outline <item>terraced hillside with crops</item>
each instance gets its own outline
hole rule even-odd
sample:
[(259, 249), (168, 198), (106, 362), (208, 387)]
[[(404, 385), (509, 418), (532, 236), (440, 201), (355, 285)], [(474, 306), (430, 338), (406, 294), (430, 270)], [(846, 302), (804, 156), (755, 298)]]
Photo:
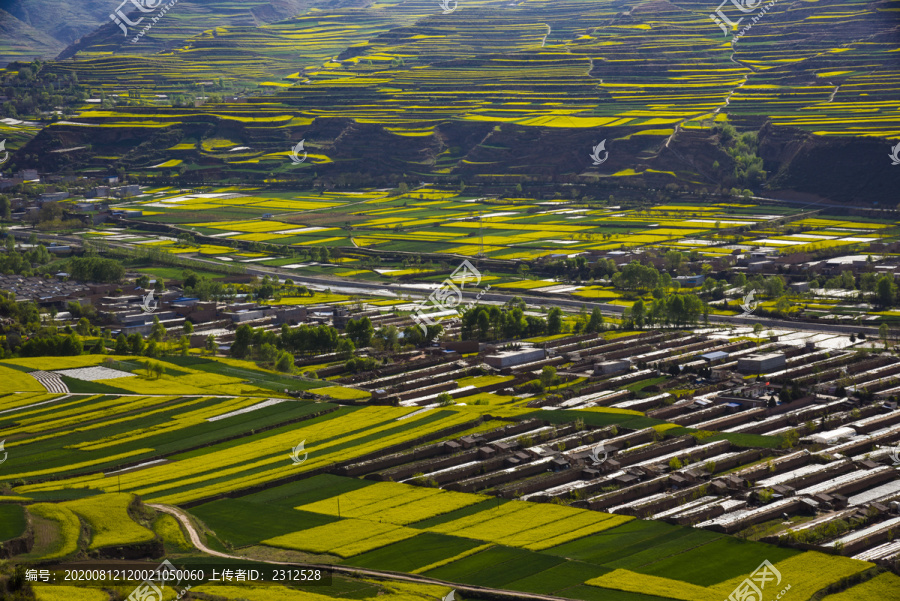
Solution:
[[(617, 2), (534, 1), (514, 5), (495, 1), (467, 1), (448, 14), (423, 1), (336, 8), (330, 4), (269, 25), (229, 24), (189, 36), (177, 25), (188, 14), (174, 9), (154, 26), (152, 35), (184, 41), (179, 47), (148, 56), (108, 45), (121, 31), (101, 32), (72, 50), (71, 58), (42, 67), (62, 77), (75, 74), (95, 91), (134, 99), (111, 110), (93, 110), (89, 104), (74, 118), (48, 126), (22, 150), (17, 166), (43, 165), (89, 173), (115, 166), (155, 180), (198, 182), (226, 179), (328, 185), (395, 182), (401, 178), (498, 186), (546, 182), (585, 184), (600, 192), (625, 187), (751, 188), (755, 191), (800, 191), (838, 199), (876, 201), (894, 184), (884, 156), (891, 140), (899, 137), (896, 2), (867, 3), (842, 0), (776, 5), (741, 35), (726, 36), (708, 16), (713, 8), (701, 3), (645, 2), (631, 7)], [(718, 130), (725, 121), (758, 134), (758, 153), (768, 174), (743, 177)], [(266, 94), (233, 100), (226, 94), (201, 106), (174, 108), (156, 98), (188, 89), (208, 95), (221, 76), (224, 91), (232, 85), (258, 85)], [(298, 166), (287, 160), (292, 147), (302, 139), (309, 158)], [(591, 163), (591, 149), (603, 139), (609, 155), (600, 166)], [(50, 151), (89, 145), (97, 150), (75, 153)], [(181, 161), (179, 169), (167, 172), (158, 167), (173, 159)], [(822, 163), (836, 167), (821, 174)]]

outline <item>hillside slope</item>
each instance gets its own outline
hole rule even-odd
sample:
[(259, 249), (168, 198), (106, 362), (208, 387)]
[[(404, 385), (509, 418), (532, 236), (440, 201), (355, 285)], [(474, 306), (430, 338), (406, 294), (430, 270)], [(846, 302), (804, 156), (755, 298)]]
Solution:
[[(75, 74), (95, 90), (134, 98), (111, 110), (86, 110), (76, 119), (50, 126), (27, 151), (48, 166), (92, 172), (121, 168), (164, 182), (278, 181), (301, 185), (389, 184), (405, 178), (506, 187), (521, 183), (578, 184), (604, 189), (635, 188), (750, 189), (754, 192), (797, 191), (849, 202), (876, 202), (899, 182), (887, 156), (892, 140), (900, 138), (900, 70), (896, 0), (873, 3), (851, 0), (778, 3), (739, 38), (730, 39), (709, 19), (706, 5), (655, 0), (628, 7), (620, 1), (537, 0), (513, 6), (500, 0), (472, 0), (445, 15), (436, 4), (413, 0), (359, 7), (331, 3), (273, 24), (250, 24), (246, 4), (198, 2), (168, 14), (135, 46), (172, 45), (172, 50), (151, 55), (122, 48), (122, 33), (111, 23), (65, 52), (74, 59), (46, 66), (60, 75)], [(175, 108), (152, 99), (190, 88), (204, 92), (222, 76), (221, 90), (233, 83), (259, 85), (267, 95)], [(213, 13), (236, 22), (187, 37), (191, 28)], [(311, 159), (298, 168), (287, 159), (291, 146), (304, 139)], [(51, 149), (88, 145), (103, 151), (46, 157)], [(754, 139), (738, 143), (721, 132), (726, 121)], [(609, 157), (597, 166), (591, 150), (603, 140)], [(748, 161), (760, 161), (769, 178), (748, 175)], [(154, 167), (174, 160), (180, 165), (176, 172)]]

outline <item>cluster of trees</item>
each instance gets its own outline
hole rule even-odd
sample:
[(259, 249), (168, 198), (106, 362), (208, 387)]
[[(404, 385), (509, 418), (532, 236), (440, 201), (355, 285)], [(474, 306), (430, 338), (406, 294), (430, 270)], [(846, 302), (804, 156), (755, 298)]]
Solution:
[[(545, 266), (541, 271), (550, 275), (567, 277), (577, 281), (591, 279), (608, 279), (615, 287), (623, 290), (644, 291), (651, 291), (658, 288), (673, 289), (680, 286), (667, 271), (661, 271), (651, 265), (645, 265), (635, 260), (619, 269), (612, 259), (600, 259), (594, 263), (588, 263), (584, 256), (574, 258), (560, 259)], [(678, 251), (668, 251), (665, 255), (665, 265), (667, 270), (674, 273), (688, 274), (687, 266), (689, 261), (698, 261), (700, 257), (696, 250), (686, 254)], [(522, 275), (528, 270), (523, 267), (519, 270)]]
[(232, 285), (230, 292), (221, 282), (205, 276), (201, 276), (191, 271), (185, 271), (183, 274), (182, 284), (183, 292), (185, 296), (195, 297), (202, 301), (215, 300), (223, 300), (227, 298), (232, 298), (237, 294)]
[[(540, 270), (544, 273), (558, 277), (562, 276), (577, 280), (598, 279), (605, 279), (609, 278), (618, 271), (616, 264), (612, 259), (600, 259), (593, 263), (588, 263), (584, 256), (560, 259), (549, 263)], [(524, 263), (519, 270), (522, 275), (528, 270)]]
[(46, 356), (71, 356), (83, 354), (83, 344), (80, 338), (76, 334), (66, 335), (61, 335), (57, 332), (48, 332), (44, 335), (38, 335), (22, 342), (17, 350), (17, 354), (23, 357)]
[[(114, 348), (116, 354), (129, 354), (157, 358), (172, 351), (168, 343), (170, 334), (160, 322), (157, 316), (154, 320), (150, 334), (145, 338), (141, 333), (133, 333), (127, 336), (121, 332), (116, 339)], [(181, 355), (187, 355), (190, 348), (190, 342), (188, 335), (194, 331), (191, 322), (185, 322), (181, 335), (177, 341), (177, 348)], [(215, 349), (215, 339), (211, 334), (207, 340), (207, 348)], [(103, 349), (92, 349), (93, 353), (103, 353)]]
[(79, 84), (77, 73), (65, 74), (44, 71), (42, 62), (38, 60), (31, 63), (13, 63), (8, 70), (4, 71), (1, 84), (7, 100), (3, 104), (3, 114), (8, 117), (31, 116), (43, 111), (50, 111), (60, 106), (69, 107), (79, 104), (89, 97), (87, 88)]
[[(44, 356), (70, 356), (83, 354), (84, 349), (82, 339), (69, 327), (66, 332), (61, 333), (54, 327), (44, 327), (33, 319), (40, 319), (36, 314), (37, 307), (30, 303), (21, 303), (29, 307), (19, 307), (23, 310), (17, 313), (25, 319), (31, 320), (22, 324), (4, 324), (0, 329), (0, 358)], [(0, 315), (17, 314), (7, 307), (5, 297), (0, 297)]]
[(746, 294), (753, 290), (770, 298), (777, 298), (783, 295), (787, 288), (786, 282), (782, 276), (778, 275), (766, 276), (756, 275), (748, 280), (744, 274), (737, 274), (732, 280), (733, 285), (737, 287), (743, 287)]
[[(461, 333), (462, 339), (491, 340), (510, 339), (535, 336), (550, 332), (550, 316), (546, 319), (534, 316), (525, 316), (521, 307), (517, 306), (500, 308), (496, 306), (487, 307), (476, 305), (464, 312), (461, 317)], [(560, 333), (562, 325), (562, 319), (561, 312), (557, 307), (551, 310), (555, 333)]]
[(696, 294), (668, 294), (649, 303), (649, 308), (642, 300), (638, 300), (625, 314), (626, 321), (634, 327), (641, 329), (646, 325), (651, 327), (662, 326), (670, 326), (681, 327), (696, 324), (700, 318), (708, 316), (708, 309)]
[[(292, 328), (283, 323), (280, 335), (277, 340), (284, 349), (304, 354), (320, 354), (341, 351), (340, 344), (342, 340), (352, 345), (349, 339), (341, 338), (338, 330), (333, 327), (325, 325), (314, 326), (305, 324)], [(245, 325), (238, 328), (238, 337), (242, 328), (250, 329)], [(255, 333), (254, 344), (259, 339)]]
[(589, 316), (583, 306), (581, 310), (576, 317), (572, 329), (573, 334), (590, 333), (594, 333), (599, 332), (605, 329), (603, 316), (599, 308), (595, 306)]
[[(740, 185), (752, 188), (760, 186), (766, 179), (767, 175), (763, 167), (763, 160), (757, 156), (758, 146), (758, 132), (745, 132), (740, 135), (730, 123), (720, 123), (715, 126), (715, 130), (719, 137), (720, 144), (734, 161), (734, 169), (732, 174), (724, 178), (724, 186)], [(713, 166), (714, 170), (720, 168), (717, 162)], [(738, 196), (732, 190), (732, 195)]]
[[(810, 287), (815, 288), (858, 290), (870, 299), (874, 303), (882, 307), (891, 307), (898, 303), (898, 290), (892, 275), (884, 274), (880, 275), (873, 271), (862, 272), (857, 277), (850, 270), (844, 270), (839, 274), (823, 280), (816, 278), (810, 279)], [(872, 265), (872, 260), (869, 256), (867, 263)]]
[(260, 280), (249, 286), (249, 291), (251, 298), (266, 299), (279, 299), (285, 296), (314, 296), (316, 292), (302, 285), (297, 286), (292, 280), (287, 279), (282, 285), (277, 277), (270, 277), (266, 275)]
[(43, 266), (51, 261), (52, 257), (45, 247), (41, 245), (21, 253), (15, 250), (15, 242), (13, 236), (8, 236), (5, 242), (6, 252), (0, 255), (0, 272), (7, 275), (17, 275), (30, 276), (34, 275), (33, 265)]
[(371, 357), (356, 357), (349, 360), (345, 363), (345, 368), (352, 373), (357, 373), (374, 370), (378, 365), (378, 361)]
[(294, 364), (294, 353), (313, 354), (322, 354), (336, 352), (347, 358), (351, 357), (355, 347), (353, 341), (346, 337), (341, 337), (336, 329), (330, 326), (322, 325), (317, 326), (303, 325), (293, 328), (284, 323), (279, 334), (259, 328), (253, 328), (246, 323), (237, 328), (235, 340), (231, 347), (231, 355), (240, 359), (252, 358), (264, 364), (270, 364), (280, 371), (290, 372)]
[[(46, 231), (69, 230), (82, 228), (84, 224), (80, 219), (74, 218), (67, 218), (66, 210), (61, 203), (53, 202), (47, 202), (43, 204), (38, 212), (30, 214), (27, 218), (37, 230)], [(55, 188), (51, 186), (51, 191)]]
[[(646, 266), (637, 261), (633, 261), (626, 265), (617, 273), (612, 276), (612, 283), (617, 288), (625, 290), (650, 291), (660, 287), (661, 281), (660, 272), (652, 266)], [(671, 277), (667, 274), (662, 274), (667, 278), (666, 287), (671, 286)]]
[(352, 319), (348, 321), (345, 330), (347, 336), (357, 348), (367, 347), (371, 345), (374, 332), (374, 327), (369, 317), (364, 316), (358, 319)]
[(420, 346), (435, 339), (442, 333), (443, 327), (438, 323), (433, 325), (426, 325), (426, 332), (423, 332), (421, 328), (416, 326), (407, 327), (403, 332), (403, 339), (405, 343), (415, 346)]
[[(290, 278), (283, 283), (279, 282), (278, 278), (266, 276), (246, 286), (236, 286), (232, 284), (224, 284), (205, 275), (201, 275), (191, 270), (183, 270), (182, 275), (182, 288), (185, 295), (195, 297), (202, 301), (213, 300), (233, 300), (240, 290), (246, 292), (248, 300), (257, 299), (266, 299), (279, 300), (284, 297), (303, 296), (314, 296), (316, 292), (303, 285), (296, 285)], [(139, 280), (136, 285), (146, 287)]]
[(78, 281), (112, 283), (120, 282), (124, 277), (125, 273), (125, 269), (121, 262), (111, 259), (107, 259), (96, 256), (85, 256), (70, 259), (68, 269), (71, 278)]
[[(32, 302), (17, 302), (14, 295), (0, 290), (0, 336), (0, 359), (15, 356), (19, 354), (23, 345), (31, 342), (32, 345), (44, 344), (38, 341), (45, 339), (54, 341), (45, 343), (61, 349), (62, 342), (56, 339), (61, 337), (56, 329), (42, 326), (40, 313), (36, 304)], [(37, 348), (37, 346), (32, 346), (28, 348)]]
[(546, 318), (524, 315), (525, 303), (520, 297), (513, 297), (504, 307), (476, 305), (465, 311), (461, 318), (461, 335), (463, 340), (500, 340), (532, 337), (545, 334), (554, 335), (570, 331), (576, 334), (600, 332), (605, 328), (601, 310), (595, 307), (589, 315), (584, 306), (572, 324), (565, 324), (563, 311), (558, 307), (549, 308)]
[[(336, 328), (325, 325), (314, 326), (302, 324), (293, 328), (283, 323), (280, 333), (253, 328), (246, 324), (239, 326), (231, 351), (232, 356), (243, 359), (253, 358), (263, 363), (270, 363), (282, 371), (290, 371), (294, 361), (294, 354), (320, 354), (334, 353), (346, 360), (348, 369), (354, 372), (372, 369), (374, 364), (366, 358), (352, 358), (356, 348), (371, 346), (383, 351), (399, 351), (401, 335), (396, 326), (382, 327), (376, 333), (369, 317), (348, 321), (347, 336), (342, 337)], [(412, 337), (419, 329), (410, 327), (404, 333), (404, 342), (413, 343)]]

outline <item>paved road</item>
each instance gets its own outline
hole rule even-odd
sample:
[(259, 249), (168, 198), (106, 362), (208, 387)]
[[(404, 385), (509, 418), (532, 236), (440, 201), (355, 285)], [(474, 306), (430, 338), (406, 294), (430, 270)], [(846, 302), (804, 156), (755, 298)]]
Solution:
[(197, 549), (212, 556), (233, 559), (237, 559), (269, 564), (295, 566), (311, 569), (331, 570), (336, 573), (357, 577), (364, 576), (442, 586), (475, 595), (489, 593), (491, 597), (497, 597), (518, 600), (549, 601), (572, 601), (569, 598), (468, 585), (464, 585), (416, 575), (399, 572), (383, 571), (357, 567), (327, 564), (299, 563), (260, 559), (215, 551), (204, 544), (189, 517), (183, 510), (173, 506), (161, 504), (148, 504), (150, 507), (173, 516), (185, 527), (192, 543)]
[[(386, 282), (375, 282), (334, 277), (301, 275), (288, 270), (252, 264), (241, 264), (249, 275), (274, 276), (291, 280), (299, 284), (346, 290), (362, 294), (390, 293), (408, 295), (418, 299), (425, 297), (431, 292), (420, 285), (401, 284)], [(877, 337), (879, 333), (877, 327), (871, 327), (832, 323), (799, 322), (768, 317), (735, 315), (729, 316), (710, 315), (709, 320), (711, 324), (737, 326), (751, 326), (758, 323), (769, 329), (774, 328), (841, 334), (861, 334)], [(550, 294), (543, 296), (517, 294), (513, 291), (508, 293), (493, 290), (480, 296), (484, 300), (504, 302), (517, 295), (533, 308), (544, 306), (557, 306), (579, 309), (584, 305), (590, 312), (595, 306), (608, 313), (623, 314), (623, 306)], [(81, 245), (81, 239), (74, 236), (61, 236), (37, 233), (38, 240), (74, 245)], [(135, 246), (126, 243), (107, 242), (109, 247), (134, 250)], [(221, 267), (220, 262), (199, 257), (189, 257), (194, 261)], [(17, 238), (28, 238), (33, 230), (11, 230)], [(463, 297), (475, 300), (479, 293), (463, 291)]]

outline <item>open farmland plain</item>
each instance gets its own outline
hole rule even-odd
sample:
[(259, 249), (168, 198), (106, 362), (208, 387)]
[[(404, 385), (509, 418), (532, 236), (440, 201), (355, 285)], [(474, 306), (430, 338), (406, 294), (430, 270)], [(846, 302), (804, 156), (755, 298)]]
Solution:
[[(482, 255), (496, 259), (535, 259), (551, 255), (573, 255), (584, 252), (650, 248), (700, 253), (704, 257), (724, 256), (751, 247), (769, 247), (782, 254), (822, 250), (844, 246), (853, 251), (860, 244), (897, 241), (900, 231), (895, 221), (823, 218), (788, 206), (761, 205), (750, 202), (674, 202), (638, 208), (559, 199), (540, 202), (523, 198), (485, 198), (422, 187), (404, 194), (389, 194), (377, 190), (348, 193), (309, 194), (258, 192), (226, 188), (203, 193), (187, 193), (177, 190), (151, 189), (138, 200), (119, 204), (120, 209), (142, 211), (134, 221), (165, 224), (222, 241), (262, 242), (290, 247), (321, 246), (464, 256)], [(183, 253), (174, 240), (157, 242), (147, 239), (144, 243)], [(216, 246), (200, 247), (201, 254), (216, 255)]]
[[(404, 283), (434, 287), (448, 274), (451, 264), (468, 257), (484, 265), (482, 281), (495, 293), (605, 303), (628, 309), (640, 298), (646, 305), (654, 300), (652, 288), (619, 283), (591, 265), (611, 260), (618, 262), (654, 255), (655, 266), (666, 267), (666, 254), (679, 253), (693, 264), (705, 267), (708, 281), (701, 292), (708, 295), (711, 285), (722, 290), (707, 298), (710, 316), (740, 316), (742, 298), (754, 288), (763, 311), (777, 316), (840, 323), (895, 323), (900, 313), (888, 307), (862, 303), (873, 284), (849, 286), (832, 277), (868, 256), (887, 271), (897, 259), (900, 223), (895, 217), (876, 212), (863, 216), (845, 216), (809, 207), (747, 201), (680, 200), (637, 206), (620, 206), (605, 202), (556, 199), (539, 201), (514, 196), (499, 198), (461, 194), (424, 185), (404, 193), (370, 190), (303, 194), (241, 187), (213, 188), (201, 193), (169, 188), (149, 188), (139, 196), (115, 205), (130, 214), (116, 224), (81, 230), (78, 236), (100, 246), (116, 245), (157, 261), (163, 254), (220, 265), (224, 269), (253, 269), (256, 274), (316, 283), (316, 291), (325, 292), (335, 285), (332, 296), (284, 296), (271, 304), (311, 304), (323, 300), (350, 302), (351, 295), (337, 293), (341, 282)], [(757, 272), (747, 264), (759, 260), (765, 275), (779, 274), (787, 283), (811, 280), (810, 289), (786, 289), (786, 295), (763, 293), (763, 285), (735, 284), (733, 267), (742, 268), (748, 282)], [(410, 309), (384, 289), (376, 303)], [(186, 234), (194, 238), (188, 245), (179, 236)], [(165, 234), (150, 232), (165, 226)]]

